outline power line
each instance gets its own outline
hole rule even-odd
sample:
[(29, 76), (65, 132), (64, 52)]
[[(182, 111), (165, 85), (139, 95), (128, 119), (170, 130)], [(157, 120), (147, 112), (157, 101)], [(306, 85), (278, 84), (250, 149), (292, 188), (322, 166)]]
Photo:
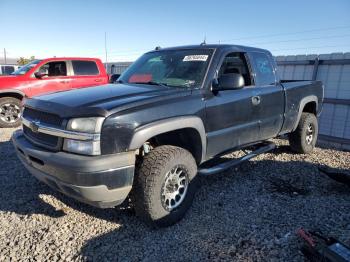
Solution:
[[(253, 45), (258, 44), (272, 44), (276, 43), (293, 42), (297, 42), (313, 40), (317, 40), (331, 38), (345, 38), (350, 37), (350, 33), (349, 35), (336, 35), (324, 37), (303, 38), (301, 39), (291, 39), (278, 41), (260, 42), (253, 43)], [(114, 58), (121, 57), (128, 55), (136, 55), (144, 52), (149, 50), (151, 49), (144, 49), (142, 50), (135, 50), (127, 52), (123, 52), (113, 51), (109, 52), (111, 54), (116, 54), (112, 56), (109, 56)]]
[(265, 35), (255, 36), (249, 36), (237, 38), (235, 38), (224, 40), (219, 40), (220, 42), (224, 42), (240, 40), (249, 39), (253, 39), (266, 38), (280, 36), (287, 35), (291, 35), (307, 33), (313, 32), (326, 31), (337, 29), (341, 29), (350, 28), (350, 25), (346, 25), (348, 26), (341, 26), (325, 28), (315, 29), (310, 30), (298, 31), (290, 33), (282, 33)]
[[(248, 36), (237, 38), (233, 38), (229, 40), (220, 40), (219, 43), (238, 40), (250, 39), (254, 39), (269, 38), (280, 36), (295, 35), (313, 32), (329, 31), (333, 30), (340, 29), (350, 28), (350, 24), (346, 26), (342, 26), (323, 28), (298, 31), (287, 33), (269, 34), (257, 36)], [(92, 52), (88, 55), (101, 55), (101, 56), (105, 55), (107, 60), (107, 51), (108, 51), (108, 56), (109, 60), (114, 59), (125, 57), (129, 55), (139, 55), (152, 49), (153, 48), (145, 49), (123, 50), (124, 51), (119, 50), (107, 50), (106, 42), (106, 32), (105, 35), (105, 52)], [(252, 45), (261, 44), (261, 45), (278, 43), (293, 42), (299, 42), (304, 41), (325, 39), (332, 38), (343, 38), (350, 37), (350, 35), (332, 35), (334, 36), (315, 37), (284, 40), (271, 41), (263, 42), (255, 42), (248, 45)], [(311, 48), (322, 48), (331, 47), (346, 46), (344, 45), (329, 45), (331, 46), (310, 47), (292, 48), (280, 49), (270, 50), (272, 51), (293, 50), (297, 50)]]
[[(252, 44), (270, 44), (277, 43), (292, 42), (307, 41), (312, 40), (316, 40), (330, 38), (343, 38), (350, 37), (350, 35), (336, 35), (332, 36), (316, 37), (311, 38), (293, 39), (276, 41), (262, 42), (257, 42)], [(149, 50), (150, 49), (145, 49), (141, 50), (136, 50), (128, 52), (111, 51), (110, 53), (124, 54), (137, 54), (142, 53)], [(307, 32), (314, 31), (316, 30), (307, 30), (303, 31), (300, 32)], [(339, 28), (346, 28), (344, 27), (336, 27)], [(330, 28), (326, 29), (328, 30), (332, 29)], [(291, 34), (295, 34), (297, 33), (293, 33)], [(349, 27), (350, 29), (350, 26), (346, 26)]]
[[(267, 35), (253, 36), (249, 36), (237, 38), (235, 38), (228, 40), (219, 40), (220, 43), (225, 42), (237, 40), (252, 39), (257, 39), (273, 37), (279, 36), (290, 35), (294, 35), (313, 32), (328, 31), (337, 29), (341, 29), (350, 28), (350, 24), (349, 26), (341, 26), (325, 28), (314, 29), (299, 31), (288, 33), (271, 34)], [(327, 38), (342, 38), (349, 37), (350, 35), (337, 35), (335, 36), (319, 37), (299, 39), (282, 40), (278, 41), (259, 42), (253, 43), (253, 45), (258, 44), (268, 44), (288, 42), (295, 42), (302, 41), (315, 40)], [(152, 49), (153, 48), (148, 48), (150, 49), (126, 50), (121, 51), (119, 50), (110, 50), (109, 49), (108, 54), (115, 54), (115, 55), (111, 57), (120, 57), (124, 55), (142, 54), (143, 53)], [(91, 53), (88, 54), (92, 55), (101, 55), (104, 53), (102, 52), (95, 52)]]
[(256, 44), (271, 44), (276, 43), (293, 42), (305, 41), (312, 40), (316, 40), (328, 38), (343, 38), (350, 37), (350, 35), (336, 35), (334, 36), (321, 37), (309, 38), (297, 39), (293, 39), (278, 41), (261, 42), (252, 43), (255, 45)]
[(342, 44), (340, 45), (330, 45), (326, 46), (328, 45), (320, 46), (309, 46), (297, 48), (293, 48), (279, 49), (269, 50), (272, 51), (280, 51), (295, 50), (299, 50), (312, 48), (317, 49), (327, 48), (334, 47), (341, 47), (345, 46), (349, 47), (349, 45), (347, 44)]

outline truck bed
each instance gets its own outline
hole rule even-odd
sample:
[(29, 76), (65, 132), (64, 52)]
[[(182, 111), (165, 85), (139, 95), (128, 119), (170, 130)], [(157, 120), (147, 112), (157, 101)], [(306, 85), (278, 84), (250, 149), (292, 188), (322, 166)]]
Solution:
[(285, 94), (285, 104), (286, 102), (285, 111), (285, 119), (282, 130), (283, 130), (283, 133), (289, 133), (295, 128), (295, 124), (299, 116), (299, 107), (302, 106), (303, 98), (312, 96), (317, 98), (316, 112), (313, 112), (316, 114), (321, 112), (321, 108), (323, 100), (323, 89), (321, 81), (303, 80), (281, 80), (280, 82), (283, 87)]

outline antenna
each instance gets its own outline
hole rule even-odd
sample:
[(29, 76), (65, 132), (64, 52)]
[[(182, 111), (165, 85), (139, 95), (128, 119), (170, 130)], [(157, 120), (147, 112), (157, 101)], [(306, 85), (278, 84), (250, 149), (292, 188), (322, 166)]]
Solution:
[(204, 35), (204, 37), (203, 42), (199, 45), (206, 45), (206, 35)]
[(105, 31), (105, 57), (106, 71), (108, 68), (107, 53), (107, 34)]
[(6, 48), (4, 48), (4, 60), (5, 66), (7, 63), (6, 50)]

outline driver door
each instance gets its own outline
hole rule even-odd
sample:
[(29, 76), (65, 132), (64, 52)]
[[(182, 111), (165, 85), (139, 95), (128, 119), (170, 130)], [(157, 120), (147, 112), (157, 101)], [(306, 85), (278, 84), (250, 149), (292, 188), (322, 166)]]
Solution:
[(245, 53), (234, 52), (230, 53), (226, 53), (222, 58), (220, 65), (217, 70), (218, 79), (221, 75), (233, 73), (238, 73), (242, 75), (245, 81), (245, 85), (242, 89), (234, 90), (227, 90), (219, 91), (206, 101), (206, 112), (207, 122), (206, 130), (208, 130), (207, 137), (208, 140), (207, 151), (208, 156), (211, 157), (230, 149), (251, 143), (259, 140), (259, 118), (257, 109), (254, 103), (254, 98), (256, 93), (246, 58)]
[(71, 85), (71, 76), (68, 75), (67, 65), (66, 61), (53, 61), (45, 64), (39, 67), (40, 68), (36, 71), (42, 74), (42, 78), (36, 78), (33, 73), (30, 85), (31, 96), (60, 91), (69, 90)]

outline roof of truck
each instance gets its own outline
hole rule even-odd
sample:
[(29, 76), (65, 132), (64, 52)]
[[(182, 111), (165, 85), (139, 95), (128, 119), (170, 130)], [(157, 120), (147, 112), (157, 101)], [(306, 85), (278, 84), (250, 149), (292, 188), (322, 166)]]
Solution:
[(52, 57), (50, 58), (38, 59), (43, 61), (50, 60), (54, 61), (59, 60), (87, 60), (100, 61), (100, 59), (99, 58), (83, 57)]
[(239, 52), (243, 52), (256, 51), (269, 52), (268, 50), (264, 49), (246, 46), (229, 44), (202, 44), (198, 45), (192, 45), (178, 46), (174, 47), (160, 48), (152, 51), (169, 50), (174, 50), (193, 49), (225, 49), (229, 48), (236, 49), (238, 53)]

